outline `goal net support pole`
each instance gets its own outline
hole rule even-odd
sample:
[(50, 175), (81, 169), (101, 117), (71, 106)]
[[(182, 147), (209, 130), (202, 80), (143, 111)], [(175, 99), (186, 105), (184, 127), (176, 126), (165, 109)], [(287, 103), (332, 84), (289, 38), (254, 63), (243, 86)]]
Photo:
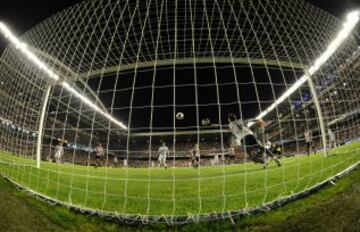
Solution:
[(310, 74), (306, 69), (305, 71), (305, 75), (307, 75), (309, 84), (310, 90), (313, 96), (314, 104), (316, 108), (316, 112), (317, 112), (320, 129), (321, 135), (321, 139), (323, 144), (324, 154), (325, 158), (327, 155), (327, 142), (325, 126), (322, 112), (319, 99), (317, 95), (315, 86)]
[(46, 86), (46, 91), (43, 99), (43, 103), (41, 112), (38, 130), (37, 142), (36, 151), (36, 167), (39, 168), (40, 168), (41, 164), (41, 157), (42, 145), (43, 133), (44, 121), (47, 107), (50, 95), (51, 89), (52, 86), (49, 83), (47, 87)]

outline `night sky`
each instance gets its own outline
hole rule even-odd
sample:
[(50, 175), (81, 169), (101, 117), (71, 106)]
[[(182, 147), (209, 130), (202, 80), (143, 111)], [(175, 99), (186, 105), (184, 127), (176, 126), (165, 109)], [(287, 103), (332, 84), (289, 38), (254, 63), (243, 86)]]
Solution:
[[(81, 1), (79, 0), (0, 0), (0, 20), (6, 22), (18, 35), (23, 33), (50, 16)], [(360, 8), (360, 2), (357, 0), (305, 0), (325, 10), (338, 17), (342, 17), (349, 9)], [(4, 46), (4, 40), (0, 37), (0, 53), (2, 53)]]

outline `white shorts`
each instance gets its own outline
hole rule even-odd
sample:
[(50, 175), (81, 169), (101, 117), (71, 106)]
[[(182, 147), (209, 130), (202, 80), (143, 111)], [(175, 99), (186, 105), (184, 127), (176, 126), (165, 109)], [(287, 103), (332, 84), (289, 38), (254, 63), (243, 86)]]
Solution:
[(158, 159), (160, 163), (165, 163), (166, 161), (166, 156), (160, 155)]
[(55, 152), (57, 153), (53, 156), (56, 158), (61, 158), (62, 154), (58, 152)]

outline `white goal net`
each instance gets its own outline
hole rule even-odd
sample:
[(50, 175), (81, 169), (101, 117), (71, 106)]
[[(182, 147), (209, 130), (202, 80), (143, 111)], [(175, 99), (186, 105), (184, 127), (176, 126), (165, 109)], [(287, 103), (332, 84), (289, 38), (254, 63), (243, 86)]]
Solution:
[(268, 209), (322, 186), (329, 179), (359, 165), (360, 155), (360, 55), (358, 30), (359, 12), (344, 13), (344, 17), (339, 19), (301, 0), (174, 0), (91, 0), (81, 2), (47, 19), (18, 38), (12, 31), (12, 25), (0, 22), (0, 38), (9, 44), (0, 59), (0, 174), (22, 187), (50, 201), (101, 215), (108, 215), (132, 222), (182, 223), (221, 219)]

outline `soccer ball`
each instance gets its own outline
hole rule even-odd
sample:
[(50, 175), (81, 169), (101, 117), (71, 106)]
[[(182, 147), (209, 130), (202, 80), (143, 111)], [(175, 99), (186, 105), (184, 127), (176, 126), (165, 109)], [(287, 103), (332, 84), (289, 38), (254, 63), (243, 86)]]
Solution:
[(182, 112), (178, 112), (176, 115), (176, 118), (179, 120), (183, 120), (184, 118), (184, 114)]
[(210, 119), (209, 118), (205, 118), (204, 120), (203, 118), (201, 122), (203, 126), (210, 126), (211, 124)]

